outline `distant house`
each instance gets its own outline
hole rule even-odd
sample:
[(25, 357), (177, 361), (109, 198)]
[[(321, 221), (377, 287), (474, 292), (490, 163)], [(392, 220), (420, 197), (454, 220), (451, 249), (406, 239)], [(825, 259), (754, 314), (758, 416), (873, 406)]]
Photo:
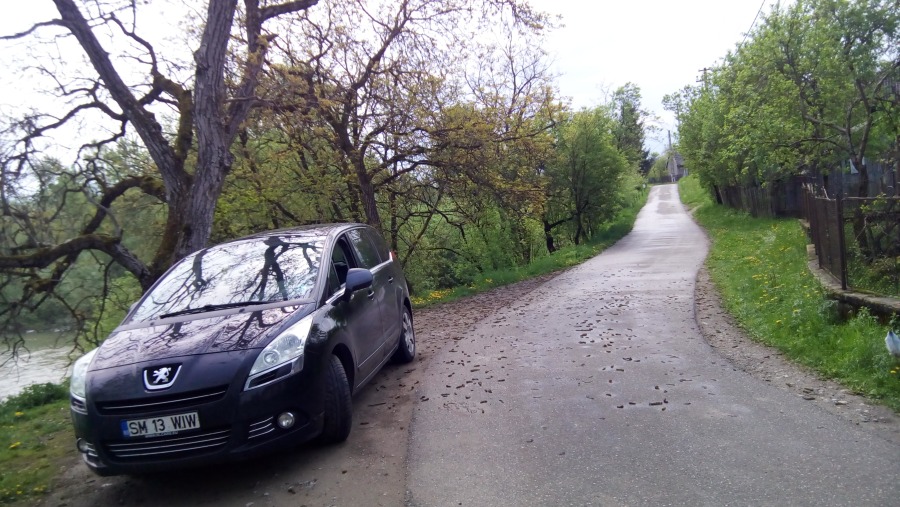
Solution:
[(667, 163), (667, 168), (670, 179), (670, 181), (675, 182), (688, 174), (687, 168), (685, 167), (683, 157), (676, 152), (669, 156)]

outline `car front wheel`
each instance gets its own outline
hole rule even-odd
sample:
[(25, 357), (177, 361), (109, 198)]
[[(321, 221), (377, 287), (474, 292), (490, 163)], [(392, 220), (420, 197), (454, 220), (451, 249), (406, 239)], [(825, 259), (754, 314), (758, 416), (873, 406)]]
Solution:
[(404, 363), (409, 363), (414, 359), (416, 350), (416, 342), (411, 313), (409, 309), (404, 306), (398, 348), (394, 356), (397, 362)]
[(347, 439), (351, 430), (352, 422), (352, 402), (349, 384), (343, 364), (337, 356), (332, 355), (325, 371), (324, 420), (323, 429), (320, 439), (323, 443), (339, 443)]

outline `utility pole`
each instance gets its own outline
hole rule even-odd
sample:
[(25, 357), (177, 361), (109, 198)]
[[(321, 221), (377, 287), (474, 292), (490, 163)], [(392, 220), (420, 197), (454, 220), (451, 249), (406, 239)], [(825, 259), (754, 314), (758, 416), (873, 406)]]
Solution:
[(701, 69), (697, 72), (702, 72), (702, 78), (696, 80), (696, 82), (701, 82), (704, 84), (704, 88), (708, 86), (707, 77), (707, 73), (712, 70), (712, 69), (705, 67)]

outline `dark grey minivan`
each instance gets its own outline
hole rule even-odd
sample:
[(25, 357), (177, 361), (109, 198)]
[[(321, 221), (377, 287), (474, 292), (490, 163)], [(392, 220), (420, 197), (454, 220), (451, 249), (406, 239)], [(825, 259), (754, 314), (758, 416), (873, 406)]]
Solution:
[(340, 442), (349, 436), (352, 414), (351, 395), (369, 381), (391, 357), (401, 362), (413, 361), (416, 350), (409, 293), (401, 266), (375, 229), (358, 223), (301, 227), (262, 233), (201, 250), (178, 262), (136, 303), (119, 327), (96, 349), (76, 361), (71, 382), (71, 407), (78, 447), (87, 465), (98, 474), (143, 473), (240, 459), (319, 437), (323, 442)]

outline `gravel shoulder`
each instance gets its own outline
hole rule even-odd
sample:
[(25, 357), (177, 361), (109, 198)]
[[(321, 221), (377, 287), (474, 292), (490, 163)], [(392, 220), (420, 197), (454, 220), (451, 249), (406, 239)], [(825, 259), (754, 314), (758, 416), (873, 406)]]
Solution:
[(703, 267), (698, 274), (695, 290), (695, 317), (704, 338), (718, 353), (727, 359), (735, 368), (746, 372), (755, 378), (769, 383), (778, 388), (792, 393), (805, 403), (811, 403), (843, 419), (849, 424), (863, 426), (892, 443), (900, 443), (900, 417), (887, 407), (876, 404), (833, 381), (822, 378), (809, 369), (788, 360), (780, 351), (752, 340), (724, 308), (707, 269)]

